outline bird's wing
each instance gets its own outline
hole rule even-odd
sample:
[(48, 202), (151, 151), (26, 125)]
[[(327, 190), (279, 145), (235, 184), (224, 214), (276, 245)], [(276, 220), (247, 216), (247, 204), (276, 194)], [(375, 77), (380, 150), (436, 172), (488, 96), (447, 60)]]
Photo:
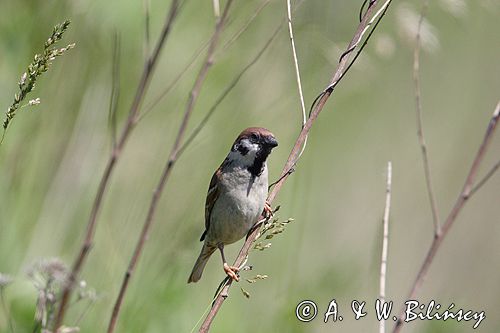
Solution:
[(203, 241), (209, 229), (211, 213), (215, 203), (219, 196), (219, 188), (218, 184), (220, 183), (221, 171), (222, 167), (221, 165), (212, 176), (207, 195), (205, 207), (205, 227), (206, 227), (205, 231), (201, 237), (199, 241)]

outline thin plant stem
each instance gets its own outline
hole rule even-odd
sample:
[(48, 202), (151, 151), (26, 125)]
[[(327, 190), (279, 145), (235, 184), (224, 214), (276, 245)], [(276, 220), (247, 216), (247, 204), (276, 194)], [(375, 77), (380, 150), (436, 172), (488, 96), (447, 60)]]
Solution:
[[(302, 114), (302, 126), (304, 126), (307, 120), (306, 111), (301, 80), (299, 67), (294, 37), (293, 33), (292, 20), (291, 0), (287, 0), (287, 10), (288, 28), (293, 58), (295, 70), (297, 84)], [(307, 143), (307, 136), (305, 137), (304, 143), (299, 154), (298, 158), (300, 158), (306, 147)]]
[[(386, 197), (385, 206), (383, 218), (383, 236), (381, 257), (380, 274), (379, 297), (381, 304), (385, 303), (386, 291), (386, 276), (387, 268), (388, 246), (389, 220), (390, 211), (391, 205), (392, 183), (392, 164), (389, 160), (387, 167), (387, 174)], [(385, 333), (385, 320), (379, 320), (379, 333)]]
[(188, 63), (179, 73), (172, 81), (162, 93), (158, 96), (144, 109), (139, 116), (138, 121), (139, 122), (154, 109), (163, 98), (165, 98), (178, 83), (181, 79), (187, 72), (195, 63), (198, 58), (203, 52), (207, 48), (211, 41), (211, 39), (209, 39), (194, 53), (192, 57)]
[(220, 5), (219, 0), (213, 0), (213, 3), (214, 15), (217, 20), (219, 20), (220, 16)]
[(111, 95), (110, 99), (109, 112), (109, 122), (111, 129), (111, 133), (112, 149), (116, 148), (117, 138), (117, 120), (116, 116), (118, 108), (118, 104), (120, 89), (120, 37), (116, 31), (113, 37), (113, 56), (111, 76), (112, 84)]
[(476, 185), (472, 188), (470, 195), (472, 195), (480, 189), (496, 172), (500, 167), (500, 160), (493, 165), (493, 166), (480, 181), (478, 181)]
[[(500, 101), (499, 101), (491, 118), (484, 137), (467, 176), (462, 189), (453, 207), (443, 225), (439, 235), (435, 235), (408, 295), (407, 299), (413, 299), (420, 289), (438, 250), (454, 224), (459, 214), (465, 205), (474, 193), (473, 191), (473, 185), (481, 164), (484, 158), (488, 148), (492, 140), (494, 132), (498, 123), (498, 119), (500, 115)], [(396, 333), (400, 331), (404, 323), (405, 308), (402, 307), (395, 325), (392, 332)]]
[(89, 300), (89, 301), (86, 305), (82, 312), (79, 316), (75, 323), (75, 326), (79, 326), (81, 322), (91, 308), (95, 303), (95, 300)]
[(144, 59), (147, 59), (149, 55), (150, 51), (150, 0), (143, 0), (144, 14), (144, 20), (145, 18), (144, 25)]
[[(197, 49), (191, 58), (186, 65), (172, 81), (163, 92), (158, 95), (144, 110), (141, 114), (138, 121), (140, 121), (154, 109), (163, 98), (165, 98), (168, 94), (178, 83), (190, 68), (194, 65), (196, 61), (199, 57), (206, 49), (211, 42), (212, 36), (206, 41), (202, 45), (202, 46)], [(261, 6), (260, 5), (250, 19), (243, 25), (241, 29), (234, 34), (223, 46), (221, 52), (223, 52), (231, 46), (243, 32), (245, 32), (261, 11), (269, 2), (271, 0), (266, 0)]]
[(149, 234), (156, 213), (159, 200), (170, 175), (174, 165), (177, 160), (180, 146), (183, 138), (186, 131), (187, 125), (204, 82), (209, 69), (213, 65), (214, 61), (213, 56), (225, 23), (227, 19), (232, 0), (228, 0), (226, 4), (222, 15), (217, 22), (213, 37), (207, 51), (206, 59), (196, 79), (186, 104), (186, 109), (173, 146), (161, 175), (159, 182), (156, 187), (153, 194), (146, 218), (143, 225), (140, 235), (122, 282), (119, 293), (115, 302), (109, 323), (107, 332), (110, 333), (114, 332), (123, 301), (133, 274), (140, 258)]
[[(359, 24), (353, 37), (346, 51), (342, 56), (330, 82), (330, 84), (313, 104), (310, 114), (297, 139), (290, 153), (279, 180), (272, 189), (268, 196), (268, 202), (272, 203), (278, 193), (294, 167), (306, 137), (316, 119), (323, 109), (333, 90), (331, 86), (333, 82), (338, 83), (346, 70), (349, 68), (350, 53), (359, 42), (361, 37), (365, 30), (377, 6), (378, 1), (376, 0), (370, 2), (364, 16)], [(233, 281), (230, 280), (221, 293), (215, 300), (211, 309), (201, 326), (199, 332), (205, 333), (209, 331), (210, 327), (218, 312), (228, 295), (229, 289)], [(235, 261), (233, 266), (239, 267), (248, 255), (248, 253), (258, 233), (260, 228), (255, 228), (248, 236)], [(389, 0), (384, 3), (384, 14), (391, 0)], [(383, 17), (383, 13), (379, 18), (379, 20)], [(263, 218), (259, 216), (259, 221)], [(373, 26), (376, 28), (377, 24)]]
[(56, 329), (62, 325), (67, 307), (70, 299), (74, 284), (82, 268), (92, 246), (99, 213), (113, 172), (116, 165), (130, 135), (134, 129), (142, 102), (146, 93), (160, 55), (178, 12), (179, 0), (173, 0), (157, 43), (151, 55), (145, 62), (143, 71), (136, 92), (135, 96), (130, 108), (126, 123), (116, 144), (113, 148), (100, 181), (89, 218), (86, 233), (78, 254), (74, 262), (67, 282), (62, 293), (61, 301), (56, 315), (55, 324)]
[(268, 40), (264, 46), (257, 54), (252, 61), (248, 63), (226, 88), (209, 110), (204, 117), (184, 142), (179, 149), (178, 157), (183, 153), (185, 149), (189, 146), (203, 128), (222, 102), (237, 84), (242, 77), (260, 58), (271, 44), (277, 35), (283, 25), (279, 25), (275, 31)]
[(413, 71), (413, 77), (415, 98), (417, 133), (418, 141), (420, 145), (422, 156), (422, 160), (425, 176), (426, 185), (432, 216), (434, 227), (434, 233), (439, 236), (440, 230), (439, 212), (433, 188), (432, 182), (431, 171), (426, 142), (423, 128), (421, 94), (420, 81), (420, 61), (421, 39), (421, 28), (428, 6), (428, 0), (425, 0), (421, 11), (417, 29), (414, 52)]
[(193, 333), (196, 329), (196, 328), (200, 323), (203, 319), (203, 318), (207, 313), (215, 300), (221, 293), (226, 284), (228, 283), (229, 279), (224, 279), (222, 284), (219, 287), (216, 293), (210, 303), (208, 304), (203, 313), (198, 320), (191, 330), (190, 333)]
[(270, 0), (264, 0), (247, 21), (231, 38), (227, 41), (221, 49), (221, 52), (224, 52), (248, 29), (251, 24), (260, 13), (270, 2)]

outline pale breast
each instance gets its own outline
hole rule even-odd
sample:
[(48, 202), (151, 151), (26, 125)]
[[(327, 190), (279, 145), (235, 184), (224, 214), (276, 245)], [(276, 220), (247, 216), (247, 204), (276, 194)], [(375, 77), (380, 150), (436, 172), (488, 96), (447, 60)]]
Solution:
[(265, 167), (262, 173), (259, 177), (253, 177), (248, 170), (240, 168), (234, 168), (225, 171), (221, 178), (219, 185), (219, 195), (212, 210), (210, 225), (207, 236), (209, 242), (229, 244), (237, 241), (244, 237), (255, 223), (263, 210), (267, 195), (268, 179), (267, 167)]

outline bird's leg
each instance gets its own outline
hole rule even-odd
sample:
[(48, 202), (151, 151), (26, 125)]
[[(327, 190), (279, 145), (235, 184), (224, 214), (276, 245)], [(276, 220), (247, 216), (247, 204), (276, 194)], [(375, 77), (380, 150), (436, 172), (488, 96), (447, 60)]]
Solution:
[(223, 250), (224, 246), (221, 242), (218, 246), (219, 250), (220, 250), (223, 263), (223, 268), (227, 275), (232, 279), (238, 282), (239, 280), (239, 278), (237, 274), (239, 270), (239, 268), (234, 266), (230, 266), (227, 264)]
[(268, 219), (273, 217), (274, 215), (274, 213), (271, 207), (271, 205), (266, 199), (263, 212), (263, 216)]

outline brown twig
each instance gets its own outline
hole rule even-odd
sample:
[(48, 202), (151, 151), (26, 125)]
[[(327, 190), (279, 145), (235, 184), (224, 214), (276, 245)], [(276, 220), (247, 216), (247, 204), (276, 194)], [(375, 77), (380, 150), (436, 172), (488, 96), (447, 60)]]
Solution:
[(111, 128), (111, 134), (112, 148), (113, 150), (116, 146), (117, 119), (116, 116), (118, 108), (118, 104), (120, 89), (120, 38), (119, 34), (115, 31), (113, 38), (113, 57), (111, 77), (112, 82), (112, 86), (110, 100), (108, 120)]
[(186, 130), (187, 125), (191, 115), (198, 96), (209, 69), (213, 65), (214, 61), (213, 56), (223, 28), (226, 21), (232, 0), (228, 0), (225, 6), (222, 16), (218, 19), (214, 34), (208, 49), (206, 59), (196, 79), (187, 101), (184, 115), (173, 146), (169, 154), (167, 162), (162, 172), (159, 182), (156, 187), (137, 243), (127, 269), (117, 298), (112, 312), (107, 332), (110, 333), (114, 332), (119, 313), (132, 275), (134, 272), (142, 252), (154, 219), (159, 200), (174, 165), (177, 160), (180, 146)]
[[(276, 37), (282, 26), (285, 21), (282, 21), (277, 27), (264, 46), (256, 55), (250, 63), (248, 63), (226, 88), (209, 110), (205, 116), (195, 128), (180, 148), (178, 158), (190, 144), (203, 128), (214, 113), (219, 105), (238, 83), (241, 78), (260, 58)], [(236, 36), (238, 36), (247, 29), (252, 20), (254, 20), (257, 15), (270, 1), (266, 0), (257, 10), (252, 17), (222, 48), (224, 50), (234, 41)], [(301, 0), (296, 5), (294, 11), (304, 2)], [(275, 183), (270, 185), (271, 188)]]
[(477, 182), (477, 183), (472, 189), (470, 193), (471, 196), (481, 188), (496, 172), (500, 167), (500, 161), (499, 159), (493, 166), (480, 181)]
[[(320, 96), (314, 104), (309, 116), (298, 137), (283, 169), (279, 180), (269, 194), (268, 199), (270, 204), (279, 192), (284, 183), (288, 177), (291, 169), (295, 166), (302, 146), (311, 128), (333, 91), (334, 86), (340, 81), (346, 70), (350, 67), (349, 63), (352, 53), (351, 52), (343, 54), (333, 75), (329, 85)], [(364, 16), (358, 26), (353, 38), (349, 44), (347, 50), (353, 51), (360, 42), (365, 30), (368, 25), (377, 5), (378, 0), (370, 1)], [(201, 326), (199, 332), (208, 332), (213, 321), (224, 301), (227, 297), (232, 281), (229, 281), (220, 294), (215, 300), (211, 309)], [(259, 232), (259, 228), (255, 228), (248, 236), (233, 265), (239, 267), (245, 259), (256, 237)], [(384, 3), (384, 13), (391, 1), (389, 0)], [(379, 22), (383, 15), (381, 15), (377, 22)], [(353, 59), (357, 58), (356, 54)]]
[(196, 51), (188, 63), (178, 74), (171, 82), (164, 91), (157, 96), (154, 100), (147, 105), (141, 113), (138, 119), (138, 123), (140, 121), (154, 109), (163, 98), (165, 98), (168, 94), (176, 85), (185, 74), (195, 63), (198, 58), (203, 52), (207, 48), (211, 41), (211, 39), (209, 39), (200, 47)]
[[(285, 21), (282, 21), (278, 26), (262, 48), (256, 55), (250, 63), (248, 63), (226, 88), (209, 110), (205, 116), (195, 128), (180, 148), (178, 156), (181, 155), (203, 128), (214, 113), (219, 105), (238, 83), (241, 78), (260, 58), (276, 37), (278, 33), (281, 29)], [(249, 21), (245, 25), (235, 36), (241, 34), (241, 32), (247, 29), (250, 23), (257, 15), (260, 11), (269, 1), (267, 0), (257, 10)], [(222, 47), (223, 50), (228, 47), (230, 42), (234, 40), (234, 37)], [(304, 2), (301, 0), (296, 5), (294, 11)], [(271, 187), (276, 184), (271, 184), (270, 187)]]
[[(499, 101), (491, 118), (483, 140), (475, 157), (464, 184), (463, 188), (443, 225), (439, 235), (435, 235), (417, 275), (407, 299), (413, 299), (420, 288), (437, 252), (446, 236), (456, 220), (458, 215), (470, 197), (474, 194), (473, 189), (474, 182), (478, 172), (480, 164), (483, 160), (496, 128), (500, 114), (500, 101)], [(397, 321), (392, 332), (396, 333), (400, 331), (404, 322), (405, 309), (404, 306), (401, 310)]]
[[(151, 112), (154, 108), (163, 98), (165, 98), (172, 89), (180, 80), (185, 74), (195, 63), (198, 58), (208, 46), (211, 43), (212, 35), (208, 40), (203, 43), (202, 46), (197, 49), (187, 64), (171, 82), (164, 91), (159, 94), (144, 110), (141, 114), (138, 121), (140, 121)], [(266, 0), (261, 6), (260, 5), (249, 20), (226, 42), (222, 48), (222, 52), (229, 48), (233, 43), (241, 34), (247, 30), (250, 25), (269, 2), (271, 0)]]
[(265, 7), (270, 3), (270, 0), (264, 0), (255, 11), (252, 15), (238, 31), (225, 43), (221, 49), (221, 52), (224, 52), (248, 29), (251, 24)]
[(281, 23), (268, 40), (263, 47), (249, 63), (240, 71), (226, 88), (217, 99), (210, 109), (208, 111), (204, 117), (187, 138), (179, 149), (178, 156), (179, 157), (195, 138), (203, 128), (222, 102), (237, 84), (243, 76), (260, 58), (271, 44), (275, 38), (282, 27)]
[(148, 87), (159, 57), (178, 11), (178, 0), (173, 0), (157, 43), (151, 55), (145, 62), (142, 74), (125, 126), (122, 131), (119, 140), (113, 148), (109, 158), (103, 175), (100, 181), (88, 222), (86, 234), (78, 255), (75, 260), (67, 283), (63, 291), (61, 300), (55, 322), (55, 328), (60, 327), (63, 322), (66, 310), (74, 284), (81, 270), (92, 245), (98, 217), (105, 193), (115, 166), (136, 123), (139, 110)]
[(428, 6), (428, 0), (425, 0), (421, 11), (417, 29), (414, 52), (413, 71), (413, 76), (415, 96), (417, 135), (421, 149), (423, 166), (425, 175), (426, 184), (432, 215), (435, 235), (439, 235), (440, 229), (439, 213), (433, 189), (430, 165), (428, 157), (427, 148), (423, 128), (421, 94), (419, 73), (420, 63), (421, 35), (421, 28)]
[(150, 0), (143, 0), (144, 18), (145, 19), (144, 24), (144, 40), (143, 45), (144, 53), (144, 57), (146, 60), (150, 53), (150, 9), (151, 5), (150, 4)]
[[(386, 200), (383, 218), (383, 236), (381, 257), (380, 274), (379, 299), (382, 304), (385, 300), (386, 280), (387, 265), (388, 247), (388, 236), (389, 218), (391, 203), (392, 181), (392, 164), (389, 160), (387, 168)], [(379, 333), (385, 333), (385, 320), (379, 320)]]

